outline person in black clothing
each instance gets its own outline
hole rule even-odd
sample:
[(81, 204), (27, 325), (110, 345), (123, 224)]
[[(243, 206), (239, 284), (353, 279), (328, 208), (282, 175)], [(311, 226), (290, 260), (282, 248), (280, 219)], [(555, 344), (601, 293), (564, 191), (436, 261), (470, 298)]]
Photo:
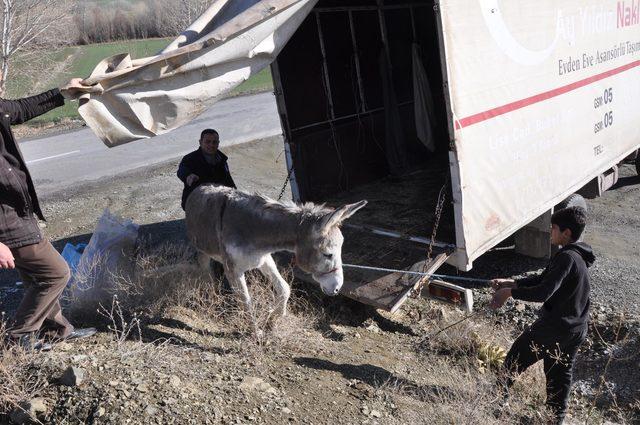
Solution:
[(212, 129), (205, 129), (201, 134), (199, 143), (200, 145), (199, 149), (186, 155), (181, 161), (177, 172), (177, 176), (184, 184), (181, 206), (185, 208), (186, 201), (191, 192), (201, 184), (210, 183), (236, 188), (236, 186), (230, 174), (227, 162), (227, 156), (218, 150), (219, 144), (219, 135), (217, 131)]
[(44, 220), (32, 179), (25, 160), (10, 126), (22, 123), (63, 105), (66, 97), (73, 98), (91, 90), (91, 86), (85, 86), (80, 78), (74, 78), (59, 89), (55, 89), (30, 97), (13, 100), (0, 99), (0, 188), (0, 269), (17, 269), (23, 282), (24, 294), (8, 332), (8, 340), (29, 349), (48, 349), (52, 346), (43, 337), (53, 340), (68, 340), (90, 336), (96, 333), (95, 328), (75, 329), (63, 315), (59, 300), (69, 279), (69, 266), (39, 229), (38, 219)]
[(557, 422), (561, 424), (565, 418), (570, 392), (574, 360), (577, 352), (586, 337), (589, 317), (590, 297), (590, 287), (588, 269), (596, 259), (590, 246), (578, 241), (586, 225), (586, 211), (579, 207), (570, 207), (558, 211), (552, 215), (551, 243), (561, 247), (541, 275), (518, 280), (506, 279), (496, 279), (491, 282), (496, 291), (490, 305), (494, 309), (500, 308), (509, 297), (525, 301), (543, 302), (539, 318), (517, 338), (506, 357), (504, 366), (509, 373), (506, 384), (506, 391), (511, 386), (515, 375), (524, 371), (539, 360), (543, 360), (546, 379), (547, 404), (555, 415)]

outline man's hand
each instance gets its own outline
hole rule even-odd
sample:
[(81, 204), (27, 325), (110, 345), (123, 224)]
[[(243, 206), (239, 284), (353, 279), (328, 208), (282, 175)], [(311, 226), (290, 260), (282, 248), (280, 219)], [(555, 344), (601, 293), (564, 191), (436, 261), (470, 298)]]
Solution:
[(14, 257), (11, 251), (7, 246), (0, 242), (0, 269), (15, 269)]
[(503, 306), (506, 301), (511, 297), (511, 288), (503, 288), (498, 290), (494, 295), (489, 305), (491, 309), (495, 310)]
[(199, 178), (198, 176), (194, 174), (189, 174), (191, 175), (187, 176), (186, 181), (187, 186), (192, 186), (195, 182), (199, 180)]
[(494, 279), (490, 281), (491, 285), (492, 288), (496, 291), (505, 288), (510, 288), (512, 289), (516, 287), (516, 285), (515, 280), (511, 279)]
[(96, 93), (100, 94), (104, 91), (100, 85), (92, 86), (83, 84), (83, 79), (79, 78), (73, 78), (65, 84), (59, 88), (60, 91), (63, 96), (68, 99), (76, 99), (82, 95), (86, 93)]

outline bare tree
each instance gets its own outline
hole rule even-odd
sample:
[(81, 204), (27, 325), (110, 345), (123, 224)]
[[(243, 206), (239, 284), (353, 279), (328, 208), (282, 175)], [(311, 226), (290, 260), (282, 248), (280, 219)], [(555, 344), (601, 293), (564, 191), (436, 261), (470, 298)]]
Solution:
[(165, 15), (164, 36), (172, 36), (178, 34), (184, 30), (204, 12), (209, 6), (211, 2), (210, 0), (173, 0), (171, 1), (163, 2), (163, 7), (166, 13)]
[(47, 47), (53, 45), (60, 45), (63, 40), (60, 32), (70, 20), (71, 14), (68, 0), (0, 0), (0, 7), (2, 7), (2, 20), (0, 24), (1, 49), (0, 54), (0, 96), (4, 95), (11, 62), (17, 53), (30, 49)]

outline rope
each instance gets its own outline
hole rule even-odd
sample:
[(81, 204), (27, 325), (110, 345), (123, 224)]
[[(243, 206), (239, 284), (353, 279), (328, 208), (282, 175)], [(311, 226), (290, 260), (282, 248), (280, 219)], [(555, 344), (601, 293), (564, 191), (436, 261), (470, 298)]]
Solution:
[(489, 279), (483, 279), (449, 275), (430, 273), (419, 272), (406, 270), (401, 270), (386, 268), (367, 266), (348, 264), (343, 264), (343, 267), (367, 270), (406, 274), (444, 279), (458, 280), (465, 281), (487, 284), (492, 280)]

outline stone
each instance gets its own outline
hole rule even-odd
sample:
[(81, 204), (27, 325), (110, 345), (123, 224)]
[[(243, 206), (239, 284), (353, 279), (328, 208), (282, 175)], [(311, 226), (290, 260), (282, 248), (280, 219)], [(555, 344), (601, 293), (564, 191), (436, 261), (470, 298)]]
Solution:
[(175, 375), (171, 375), (170, 379), (169, 377), (169, 382), (173, 387), (178, 388), (181, 386), (181, 381), (179, 377)]
[(72, 364), (73, 363), (79, 363), (89, 358), (87, 355), (84, 355), (80, 354), (82, 355), (76, 355), (71, 357)]
[(84, 379), (84, 370), (80, 368), (72, 366), (69, 366), (65, 371), (60, 379), (60, 383), (63, 385), (72, 387), (81, 385)]
[(99, 407), (96, 411), (94, 416), (99, 418), (100, 417), (104, 416), (106, 413), (106, 409), (103, 407)]
[(152, 405), (148, 405), (145, 409), (145, 414), (149, 416), (153, 416), (154, 415), (158, 412), (158, 408)]
[(260, 378), (254, 377), (245, 377), (239, 386), (239, 389), (246, 392), (255, 392), (253, 391), (269, 394), (274, 394), (278, 391), (270, 385)]
[(20, 402), (16, 408), (10, 413), (10, 419), (15, 423), (20, 425), (38, 422), (43, 418), (47, 411), (47, 407), (44, 399), (40, 398), (35, 398), (28, 401)]
[(382, 413), (377, 410), (372, 410), (369, 415), (375, 418), (380, 418), (382, 417)]
[(520, 312), (521, 312), (525, 311), (526, 307), (526, 305), (522, 303), (518, 303), (515, 305), (515, 309)]

